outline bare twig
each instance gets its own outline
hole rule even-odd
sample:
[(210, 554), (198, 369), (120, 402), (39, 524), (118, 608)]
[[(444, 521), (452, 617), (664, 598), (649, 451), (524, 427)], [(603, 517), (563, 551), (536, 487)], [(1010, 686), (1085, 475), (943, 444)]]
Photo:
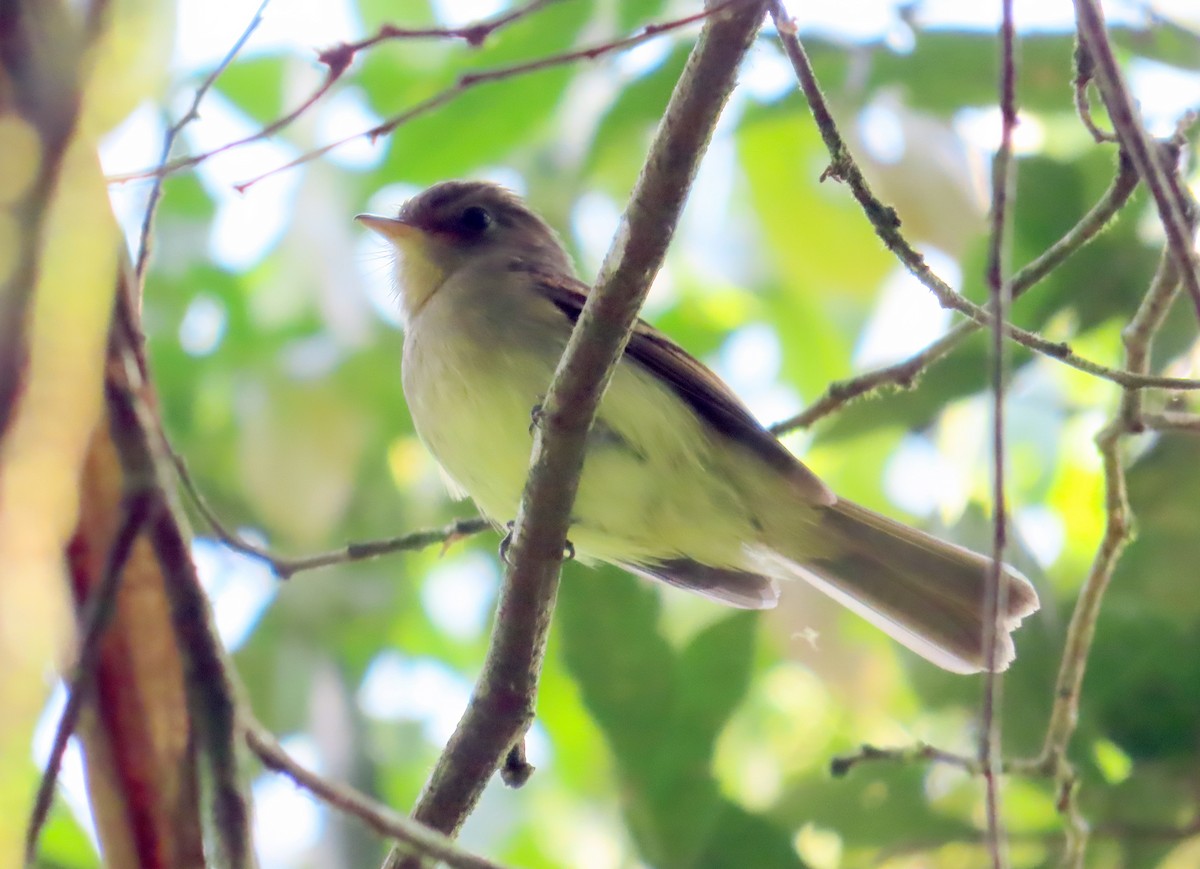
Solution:
[(830, 774), (835, 777), (844, 777), (855, 767), (863, 763), (880, 761), (905, 763), (924, 762), (939, 763), (959, 768), (974, 776), (981, 773), (981, 763), (974, 758), (940, 749), (925, 743), (917, 743), (912, 746), (901, 748), (882, 748), (864, 743), (855, 754), (837, 757), (830, 762)]
[(1081, 43), (1077, 43), (1074, 56), (1076, 74), (1073, 82), (1075, 107), (1081, 121), (1097, 143), (1116, 142), (1118, 138), (1112, 133), (1101, 129), (1096, 123), (1092, 115), (1088, 89), (1094, 77), (1094, 62), (1086, 47)]
[[(923, 371), (957, 347), (968, 337), (984, 327), (974, 320), (964, 320), (952, 327), (946, 334), (906, 360), (876, 369), (830, 385), (824, 394), (800, 413), (773, 426), (771, 431), (781, 434), (800, 428), (806, 428), (858, 397), (878, 393), (888, 387), (906, 389), (912, 388)], [(1012, 297), (1016, 300), (1099, 234), (1127, 203), (1137, 185), (1137, 174), (1128, 161), (1122, 158), (1115, 178), (1095, 206), (1060, 239), (1040, 256), (1011, 277)]]
[[(590, 47), (508, 66), (463, 75), (454, 84), (375, 126), (309, 151), (293, 160), (235, 186), (241, 192), (266, 178), (316, 159), (350, 142), (363, 139), (373, 142), (434, 109), (451, 102), (467, 91), (479, 86), (549, 69), (582, 60), (591, 60), (624, 49), (697, 22), (737, 4), (752, 0), (725, 0), (702, 12), (676, 19), (646, 26), (631, 36), (594, 45)], [(270, 137), (291, 124), (329, 91), (352, 61), (354, 45), (344, 45), (323, 52), (320, 57), (328, 66), (325, 80), (304, 102), (284, 116), (252, 134), (200, 154), (178, 159), (154, 168), (110, 177), (110, 182), (121, 183), (182, 171), (235, 148)], [(448, 30), (410, 31), (415, 36), (436, 36), (462, 38), (477, 25)], [(395, 27), (396, 38), (406, 30)], [(364, 42), (371, 44), (378, 41), (373, 37)]]
[(469, 25), (457, 28), (405, 28), (385, 23), (373, 36), (354, 43), (345, 43), (320, 53), (319, 60), (331, 66), (342, 62), (335, 56), (347, 53), (351, 56), (386, 41), (428, 38), (449, 39), (461, 39), (473, 48), (481, 47), (494, 32), (561, 0), (532, 0), (511, 10)]
[[(1069, 625), (1054, 694), (1054, 701), (1041, 755), (1028, 766), (1028, 771), (1055, 778), (1059, 786), (1059, 810), (1067, 833), (1066, 865), (1083, 868), (1090, 827), (1078, 808), (1075, 798), (1076, 776), (1066, 753), (1076, 729), (1082, 684), (1102, 603), (1118, 559), (1132, 536), (1132, 516), (1127, 495), (1124, 463), (1121, 454), (1121, 442), (1126, 435), (1142, 430), (1140, 395), (1136, 390), (1127, 390), (1113, 419), (1097, 434), (1096, 441), (1102, 459), (1105, 484), (1105, 529), (1096, 555), (1080, 593)], [(1156, 277), (1123, 336), (1126, 347), (1126, 364), (1130, 371), (1147, 371), (1153, 338), (1163, 322), (1181, 283), (1176, 262), (1169, 250), (1164, 252)]]
[(25, 846), (25, 863), (32, 866), (36, 856), (38, 840), (52, 804), (57, 780), (68, 742), (75, 730), (84, 700), (90, 690), (98, 661), (101, 641), (114, 613), (121, 578), (137, 537), (150, 520), (156, 502), (151, 493), (144, 491), (130, 491), (124, 496), (120, 520), (109, 549), (101, 578), (89, 595), (80, 618), (80, 641), (73, 671), (67, 680), (67, 699), (57, 724), (47, 765), (42, 774), (26, 833)]
[(1007, 344), (1001, 324), (1007, 321), (1013, 293), (1008, 274), (1008, 236), (1014, 188), (1013, 136), (1018, 122), (1016, 100), (1016, 41), (1012, 0), (1001, 0), (999, 103), (1002, 117), (1001, 140), (993, 162), (993, 188), (986, 278), (989, 290), (990, 308), (995, 317), (991, 330), (992, 448), (993, 530), (991, 560), (984, 596), (984, 644), (987, 662), (981, 708), (979, 759), (985, 784), (986, 846), (994, 869), (1001, 869), (1006, 863), (1000, 800), (1000, 722), (1001, 680), (996, 670), (999, 637), (1005, 636), (1003, 616), (1006, 610), (1006, 589), (1002, 579), (1007, 536), (1006, 465), (1004, 424), (1007, 365)]
[[(165, 135), (159, 163), (160, 168), (166, 165), (178, 136), (188, 124), (199, 117), (199, 106), (208, 92), (236, 57), (257, 27), (262, 23), (264, 11), (271, 0), (262, 0), (252, 19), (218, 65), (209, 73), (197, 88), (187, 111), (170, 127)], [(153, 225), (161, 198), (165, 177), (165, 173), (156, 173), (147, 202), (142, 224), (134, 272), (134, 287), (135, 299), (140, 303), (144, 289), (145, 276), (153, 243)]]
[(1200, 316), (1200, 267), (1193, 241), (1192, 204), (1174, 164), (1175, 148), (1162, 148), (1147, 134), (1131, 95), (1126, 87), (1108, 37), (1102, 10), (1097, 0), (1074, 0), (1080, 41), (1094, 62), (1095, 78), (1118, 138), (1153, 196), (1172, 256), (1176, 259), (1182, 284), (1191, 298), (1198, 318)]
[[(981, 326), (990, 326), (994, 317), (986, 308), (976, 305), (954, 290), (938, 276), (899, 231), (900, 221), (894, 209), (884, 204), (874, 195), (844, 142), (821, 91), (810, 62), (797, 36), (796, 27), (780, 0), (772, 0), (772, 11), (779, 37), (809, 104), (822, 137), (831, 155), (831, 162), (823, 177), (835, 177), (846, 183), (879, 237), (907, 270), (935, 295), (942, 307), (962, 313)], [(1002, 327), (1007, 337), (1034, 351), (1058, 360), (1074, 368), (1128, 387), (1160, 387), (1178, 389), (1200, 389), (1200, 380), (1135, 375), (1123, 370), (1097, 364), (1075, 354), (1067, 344), (1050, 341), (1033, 332), (1005, 323)]]
[[(1098, 436), (1106, 483), (1106, 531), (1070, 625), (1044, 750), (1038, 760), (1012, 765), (1021, 771), (1052, 777), (1060, 788), (1059, 806), (1067, 832), (1067, 858), (1082, 867), (1089, 829), (1075, 802), (1075, 778), (1065, 753), (1075, 728), (1080, 688), (1101, 600), (1119, 554), (1129, 538), (1130, 519), (1119, 447), (1123, 435), (1151, 425), (1176, 425), (1189, 432), (1196, 421), (1192, 414), (1142, 414), (1140, 392), (1150, 386), (1195, 390), (1200, 380), (1151, 381), (1148, 363), (1150, 342), (1170, 306), (1169, 284), (1195, 282), (1194, 253), (1190, 248), (1192, 210), (1175, 173), (1159, 163), (1177, 153), (1177, 141), (1155, 146), (1147, 140), (1130, 106), (1114, 108), (1113, 93), (1127, 100), (1102, 28), (1083, 23), (1091, 13), (1095, 25), (1100, 20), (1093, 0), (1078, 0), (1081, 35), (1091, 27), (1085, 48), (1095, 56), (1097, 41), (1108, 54), (1100, 63), (1100, 88), (1130, 161), (1147, 184), (1158, 174), (1153, 191), (1170, 241), (1154, 283), (1126, 334), (1126, 365), (1113, 369), (1079, 358), (1065, 345), (1054, 345), (1039, 336), (1010, 326), (1004, 315), (1005, 283), (999, 266), (1003, 247), (1003, 203), (994, 200), (990, 283), (993, 299), (985, 309), (973, 305), (943, 283), (899, 232), (899, 217), (872, 194), (841, 138), (792, 23), (779, 0), (772, 0), (772, 13), (783, 44), (832, 159), (825, 174), (845, 181), (884, 244), (946, 306), (971, 318), (911, 359), (831, 387), (826, 396), (807, 412), (774, 428), (777, 432), (808, 424), (860, 395), (887, 385), (908, 386), (929, 365), (982, 325), (993, 326), (993, 351), (999, 362), (1004, 344), (1002, 336), (1082, 370), (1122, 385), (1126, 389), (1118, 415)], [(1003, 544), (1002, 487), (1002, 380), (992, 382), (998, 405), (995, 425), (997, 514), (994, 556), (998, 563)], [(1064, 257), (1098, 230), (1127, 199), (1135, 181), (1126, 178), (1111, 199), (1112, 210), (1101, 209), (1099, 223), (1082, 222), (1080, 238), (1065, 239), (1054, 255)], [(995, 866), (1004, 862), (998, 846), (998, 808), (991, 789), (1001, 769), (998, 761), (986, 763), (986, 751), (978, 770), (989, 779), (989, 851)], [(1007, 136), (1014, 121), (1010, 67), (1002, 75), (1002, 103)], [(1036, 271), (1018, 274), (1010, 283), (1013, 297), (1040, 278)], [(1001, 167), (1011, 159), (1002, 149), (997, 165), (996, 197), (1007, 198)], [(1006, 2), (1005, 66), (1011, 65), (1011, 10)], [(931, 758), (920, 746), (915, 750), (879, 755), (901, 759)], [(864, 760), (877, 754), (866, 751)]]
[[(510, 568), (506, 573), (487, 661), (467, 711), (438, 762), (414, 813), (416, 818), (449, 833), (458, 829), (496, 769), (530, 724), (571, 509), (581, 472), (586, 438), (603, 390), (620, 356), (649, 285), (662, 262), (691, 183), (720, 112), (734, 84), (736, 70), (762, 20), (766, 0), (743, 2), (708, 20), (676, 86), (613, 243), (550, 386), (536, 432), (531, 470), (513, 533)], [(403, 858), (393, 853), (386, 866), (397, 867)]]
[[(1080, 593), (1069, 627), (1054, 697), (1055, 701), (1039, 764), (1046, 770), (1056, 770), (1063, 761), (1077, 722), (1080, 692), (1102, 599), (1116, 562), (1130, 535), (1131, 519), (1125, 488), (1124, 466), (1118, 450), (1121, 437), (1138, 427), (1138, 395), (1131, 390), (1125, 394), (1116, 416), (1096, 437), (1103, 460), (1106, 488), (1106, 528), (1094, 562)], [(1167, 251), (1149, 291), (1124, 334), (1127, 363), (1131, 370), (1147, 370), (1154, 333), (1161, 325), (1170, 304), (1163, 303), (1179, 291), (1179, 274), (1175, 261)]]
[(594, 60), (602, 56), (634, 46), (668, 32), (693, 24), (736, 4), (752, 0), (724, 0), (704, 11), (665, 22), (645, 26), (632, 36), (595, 45), (584, 49), (553, 55), (522, 63), (463, 75), (452, 85), (410, 108), (367, 130), (356, 133), (310, 151), (291, 161), (234, 186), (240, 193), (267, 178), (320, 157), (350, 142), (364, 138), (373, 142), (434, 109), (453, 101), (465, 92), (475, 87), (553, 68), (583, 60)]
[(243, 713), (241, 719), (246, 744), (266, 767), (287, 777), (328, 805), (358, 819), (378, 834), (402, 842), (422, 854), (439, 860), (456, 869), (501, 869), (498, 864), (464, 851), (446, 836), (394, 811), (354, 789), (328, 780), (299, 764), (285, 751), (273, 734), (260, 724)]
[(340, 564), (372, 559), (397, 552), (417, 550), (439, 543), (447, 545), (455, 541), (484, 531), (492, 527), (488, 521), (479, 517), (457, 520), (439, 529), (428, 529), (386, 539), (350, 543), (341, 549), (293, 558), (285, 558), (274, 554), (264, 547), (254, 544), (226, 527), (199, 491), (184, 461), (167, 446), (168, 450), (182, 485), (200, 514), (218, 540), (235, 551), (259, 560), (265, 564), (281, 579), (288, 579), (300, 572)]
[[(425, 38), (462, 39), (473, 47), (480, 47), (494, 32), (560, 0), (533, 0), (524, 6), (485, 20), (459, 28), (404, 28), (386, 24), (373, 36), (356, 43), (343, 43), (318, 53), (318, 61), (327, 68), (325, 77), (319, 86), (294, 109), (252, 134), (203, 153), (168, 162), (164, 160), (155, 168), (111, 177), (110, 182), (119, 183), (153, 177), (160, 177), (193, 167), (213, 157), (238, 147), (270, 137), (286, 128), (325, 96), (351, 65), (357, 53), (388, 40)], [(334, 147), (370, 132), (336, 143)], [(235, 45), (233, 53), (240, 49), (240, 45)], [(319, 152), (326, 153), (331, 147)]]
[[(1066, 838), (1063, 865), (1083, 869), (1087, 843), (1093, 832), (1076, 801), (1078, 781), (1066, 754), (1076, 728), (1083, 679), (1102, 600), (1117, 561), (1130, 536), (1132, 521), (1126, 494), (1124, 465), (1120, 453), (1120, 442), (1126, 435), (1148, 429), (1200, 432), (1200, 416), (1176, 413), (1141, 413), (1140, 391), (1128, 388), (1112, 421), (1096, 437), (1104, 465), (1107, 527), (1070, 622), (1043, 749), (1037, 759), (998, 764), (997, 773), (1013, 772), (1050, 778), (1058, 784), (1057, 806), (1063, 819)], [(1179, 291), (1179, 278), (1172, 257), (1166, 252), (1149, 290), (1124, 333), (1127, 366), (1132, 372), (1148, 370), (1153, 339)], [(870, 761), (931, 762), (955, 765), (971, 774), (983, 774), (982, 762), (920, 743), (910, 747), (887, 750), (865, 745), (859, 753), (834, 760), (830, 770), (840, 776), (859, 764)], [(1170, 840), (1194, 835), (1193, 825), (1147, 830), (1146, 835)], [(1124, 828), (1109, 823), (1098, 827), (1094, 835), (1119, 836)]]

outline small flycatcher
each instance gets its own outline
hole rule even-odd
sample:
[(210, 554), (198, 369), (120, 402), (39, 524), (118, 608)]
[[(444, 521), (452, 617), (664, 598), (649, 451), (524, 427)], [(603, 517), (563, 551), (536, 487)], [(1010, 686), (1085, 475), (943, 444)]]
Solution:
[[(839, 498), (758, 423), (738, 398), (716, 375), (663, 334), (639, 320), (594, 420), (571, 522), (570, 538), (580, 558), (601, 560), (744, 609), (775, 606), (779, 579), (802, 578), (873, 623), (910, 649), (949, 671), (968, 673), (986, 668), (984, 593), (991, 560)], [(516, 517), (532, 450), (531, 411), (544, 394), (588, 293), (554, 231), (511, 192), (490, 183), (454, 181), (436, 185), (408, 201), (395, 218), (359, 214), (358, 220), (393, 244), (404, 320), (403, 386), (417, 433), (443, 469), (457, 495), (470, 495), (486, 517), (500, 525)], [(1005, 604), (995, 666), (1004, 670), (1015, 656), (1010, 632), (1040, 605), (1035, 590), (1020, 573), (1004, 565)]]

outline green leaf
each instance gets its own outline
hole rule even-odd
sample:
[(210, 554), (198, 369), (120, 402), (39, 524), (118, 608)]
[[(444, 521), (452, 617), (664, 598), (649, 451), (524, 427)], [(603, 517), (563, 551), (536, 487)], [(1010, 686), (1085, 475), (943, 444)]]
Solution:
[(715, 827), (707, 843), (707, 847), (695, 864), (696, 869), (724, 869), (737, 866), (770, 867), (774, 869), (802, 869), (806, 865), (798, 856), (788, 833), (764, 817), (752, 813), (726, 800), (722, 800)]
[(679, 693), (675, 714), (677, 727), (705, 758), (710, 757), (716, 737), (745, 695), (751, 677), (757, 620), (753, 612), (740, 612), (723, 619), (700, 632), (681, 653), (678, 664)]
[[(587, 573), (572, 571), (563, 584), (559, 608), (566, 665), (579, 681), (584, 702), (612, 745), (622, 781), (627, 817), (642, 852), (653, 865), (663, 867), (737, 865), (724, 862), (731, 853), (744, 853), (746, 845), (733, 846), (730, 825), (764, 825), (721, 797), (710, 770), (714, 741), (746, 691), (752, 667), (756, 619), (752, 613), (736, 613), (704, 629), (678, 654), (656, 629), (659, 607), (655, 591), (649, 584), (608, 568)], [(787, 847), (781, 834), (771, 846), (777, 850)]]
[(632, 771), (650, 769), (662, 746), (670, 737), (663, 704), (669, 704), (674, 680), (675, 654), (657, 628), (659, 605), (656, 592), (649, 584), (609, 567), (592, 571), (572, 570), (564, 580), (558, 610), (562, 627), (564, 656), (568, 667), (580, 684), (585, 704), (604, 731), (622, 768)]

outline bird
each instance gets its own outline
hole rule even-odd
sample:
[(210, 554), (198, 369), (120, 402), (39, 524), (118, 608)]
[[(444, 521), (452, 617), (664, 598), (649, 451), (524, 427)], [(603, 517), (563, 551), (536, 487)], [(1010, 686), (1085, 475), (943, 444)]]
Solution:
[[(590, 429), (568, 537), (580, 561), (612, 563), (631, 573), (689, 590), (731, 607), (769, 609), (778, 602), (782, 580), (805, 580), (938, 667), (960, 674), (1006, 669), (1016, 655), (1011, 632), (1040, 606), (1033, 584), (1007, 563), (1000, 566), (1002, 610), (993, 653), (986, 647), (985, 594), (992, 560), (839, 497), (767, 430), (720, 378), (661, 331), (638, 319)], [(416, 433), (440, 467), (453, 496), (468, 496), (497, 528), (515, 518), (526, 480), (533, 442), (531, 415), (544, 395), (589, 292), (555, 231), (511, 190), (487, 181), (453, 180), (436, 184), (406, 201), (394, 216), (361, 214), (355, 219), (388, 242), (396, 258), (394, 272), (403, 324), (401, 382)]]

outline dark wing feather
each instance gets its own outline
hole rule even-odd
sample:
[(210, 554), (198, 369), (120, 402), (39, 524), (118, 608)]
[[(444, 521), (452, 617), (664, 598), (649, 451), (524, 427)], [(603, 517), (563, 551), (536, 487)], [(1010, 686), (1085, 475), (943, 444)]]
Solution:
[[(816, 503), (833, 504), (837, 499), (823, 483), (758, 422), (732, 390), (711, 371), (663, 333), (639, 319), (636, 323), (625, 351), (626, 356), (665, 382), (703, 419), (725, 436), (751, 449), (780, 473), (793, 481), (805, 497)], [(586, 301), (587, 287), (582, 282), (533, 272), (538, 290), (574, 323), (578, 318)]]
[(771, 577), (737, 569), (712, 567), (684, 558), (676, 558), (671, 560), (638, 564), (622, 563), (622, 567), (630, 572), (699, 594), (724, 604), (744, 609), (767, 609), (776, 607), (779, 596), (778, 584)]

